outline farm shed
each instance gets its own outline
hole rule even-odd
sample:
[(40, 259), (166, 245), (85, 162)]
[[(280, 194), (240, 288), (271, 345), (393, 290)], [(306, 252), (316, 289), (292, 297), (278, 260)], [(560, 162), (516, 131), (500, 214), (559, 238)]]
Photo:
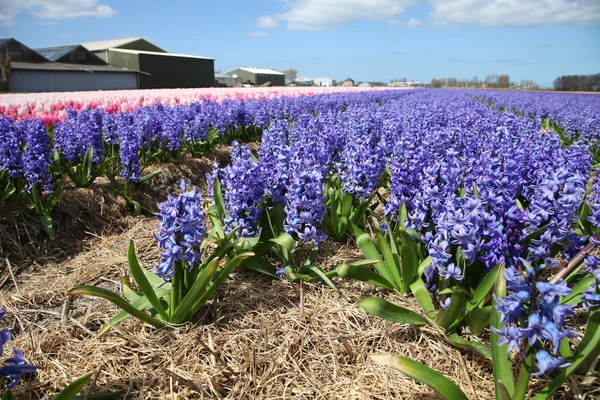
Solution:
[(189, 88), (212, 87), (214, 83), (214, 58), (168, 53), (121, 49), (108, 49), (107, 54), (109, 63), (115, 66), (140, 71), (140, 89), (173, 88)]
[(134, 38), (111, 40), (96, 42), (82, 43), (83, 46), (110, 64), (117, 67), (135, 70), (140, 72), (139, 80), (141, 89), (168, 88), (188, 88), (211, 87), (215, 85), (214, 70), (214, 58), (170, 53), (158, 46), (141, 37)]
[(9, 76), (9, 85), (10, 91), (19, 92), (51, 92), (105, 90), (132, 89), (138, 89), (137, 72), (125, 70), (109, 65), (73, 65), (54, 63), (27, 63), (13, 62)]
[(215, 73), (215, 86), (218, 87), (232, 87), (241, 86), (241, 79), (239, 78), (234, 78), (231, 76), (227, 74), (223, 73)]
[(339, 86), (346, 87), (350, 87), (355, 86), (355, 82), (351, 78), (347, 78), (339, 84)]
[(331, 78), (324, 77), (321, 77), (314, 79), (315, 86), (328, 87), (336, 86), (336, 80), (331, 79)]
[(109, 63), (108, 50), (111, 49), (119, 49), (134, 50), (158, 52), (163, 53), (167, 53), (167, 51), (141, 37), (136, 37), (132, 38), (120, 39), (81, 43), (81, 45), (101, 58), (105, 61)]
[(95, 90), (136, 89), (138, 85), (137, 72), (129, 71), (109, 65), (80, 46), (64, 46), (60, 48), (47, 49), (45, 56), (13, 39), (0, 39), (0, 51), (4, 54), (8, 53), (10, 57), (10, 66), (8, 74), (8, 90), (15, 92), (49, 92)]
[(291, 82), (290, 84), (296, 86), (314, 86), (315, 84), (312, 78), (304, 77), (299, 77)]
[(242, 83), (249, 83), (258, 86), (270, 82), (272, 86), (285, 86), (285, 74), (281, 72), (270, 69), (254, 68), (247, 68), (237, 68), (227, 72), (227, 74), (241, 78)]

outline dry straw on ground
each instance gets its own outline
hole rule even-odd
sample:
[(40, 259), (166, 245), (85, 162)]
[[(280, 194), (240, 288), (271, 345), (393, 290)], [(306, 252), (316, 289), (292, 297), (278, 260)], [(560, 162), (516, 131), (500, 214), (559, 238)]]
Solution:
[[(303, 284), (303, 302), (300, 301), (300, 286), (239, 269), (219, 291), (216, 298), (203, 309), (193, 323), (171, 331), (158, 331), (135, 320), (126, 321), (104, 336), (97, 338), (96, 331), (118, 310), (103, 299), (67, 298), (66, 291), (77, 284), (94, 284), (116, 291), (121, 291), (121, 278), (127, 271), (126, 251), (130, 239), (134, 240), (142, 263), (150, 268), (158, 261), (158, 253), (151, 234), (157, 223), (153, 217), (129, 217), (123, 204), (110, 196), (108, 189), (98, 185), (91, 189), (68, 190), (58, 207), (59, 221), (57, 243), (47, 242), (35, 224), (13, 210), (1, 211), (2, 255), (11, 259), (16, 281), (2, 271), (0, 305), (8, 311), (5, 323), (11, 324), (17, 335), (11, 345), (23, 350), (29, 361), (38, 367), (38, 373), (15, 390), (16, 397), (22, 399), (42, 399), (53, 395), (78, 376), (102, 368), (93, 391), (126, 390), (126, 399), (428, 399), (438, 398), (431, 389), (387, 367), (376, 365), (367, 358), (369, 353), (392, 353), (404, 355), (438, 370), (455, 382), (472, 399), (493, 399), (493, 380), (490, 362), (476, 353), (456, 351), (432, 330), (387, 322), (367, 314), (356, 306), (356, 301), (369, 296), (384, 296), (401, 305), (418, 310), (412, 298), (388, 295), (362, 283), (337, 281), (339, 292), (319, 284)], [(200, 186), (212, 162), (190, 160), (166, 167), (165, 173), (145, 192), (153, 202), (163, 201), (166, 188), (174, 188), (176, 180), (184, 175)], [(341, 245), (326, 240), (319, 260), (320, 266), (329, 269), (340, 263), (359, 259), (362, 255), (354, 245)], [(600, 395), (594, 377), (566, 388), (565, 399), (581, 393)]]

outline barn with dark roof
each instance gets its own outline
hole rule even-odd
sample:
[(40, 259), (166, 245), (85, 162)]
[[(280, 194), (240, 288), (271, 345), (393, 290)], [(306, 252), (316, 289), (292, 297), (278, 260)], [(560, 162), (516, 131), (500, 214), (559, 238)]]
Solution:
[(110, 65), (80, 45), (52, 47), (35, 50), (12, 38), (0, 39), (0, 52), (2, 76), (7, 78), (8, 90), (12, 92), (48, 92), (94, 90), (134, 89), (139, 88), (138, 77), (138, 72), (117, 67)]

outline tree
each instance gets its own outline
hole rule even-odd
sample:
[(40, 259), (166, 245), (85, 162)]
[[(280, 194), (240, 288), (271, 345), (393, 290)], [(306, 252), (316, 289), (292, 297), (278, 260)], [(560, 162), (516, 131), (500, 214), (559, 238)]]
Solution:
[(509, 75), (498, 75), (496, 81), (496, 87), (501, 88), (509, 88), (510, 86), (510, 79)]
[(290, 80), (291, 81), (295, 80), (297, 77), (297, 70), (292, 68), (282, 71), (285, 75), (286, 79)]

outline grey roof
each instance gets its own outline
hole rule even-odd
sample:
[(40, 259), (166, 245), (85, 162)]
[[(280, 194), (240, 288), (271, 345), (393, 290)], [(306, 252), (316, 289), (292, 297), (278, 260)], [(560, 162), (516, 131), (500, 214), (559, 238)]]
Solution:
[(2, 38), (0, 41), (0, 51), (6, 52), (7, 48), (10, 54), (12, 62), (31, 62), (35, 63), (40, 62), (46, 62), (50, 61), (34, 50), (28, 47), (22, 43), (18, 41), (13, 38)]
[(215, 78), (233, 78), (232, 76), (225, 73), (215, 73)]
[(214, 60), (214, 58), (208, 57), (199, 56), (182, 54), (172, 53), (166, 53), (149, 51), (137, 50), (126, 49), (116, 48), (110, 48), (109, 51), (119, 52), (133, 54), (143, 54), (161, 56), (179, 57), (190, 58), (205, 59), (210, 60)]
[(37, 70), (60, 71), (77, 71), (94, 73), (92, 72), (113, 72), (136, 73), (138, 71), (124, 69), (109, 65), (93, 65), (71, 64), (66, 64), (53, 62), (39, 63), (17, 62), (11, 62), (11, 70)]
[(34, 49), (34, 50), (48, 59), (52, 61), (56, 61), (65, 55), (78, 48), (80, 45), (67, 45), (63, 46), (58, 46), (42, 48), (38, 48)]
[(112, 48), (117, 48), (141, 40), (143, 40), (149, 43), (155, 47), (160, 49), (165, 52), (165, 50), (147, 40), (142, 37), (134, 37), (132, 38), (118, 39), (101, 41), (81, 43), (84, 47), (91, 51), (95, 51), (106, 50)]
[(40, 54), (41, 54), (51, 61), (69, 64), (100, 65), (105, 65), (109, 64), (95, 54), (78, 44), (79, 45), (73, 45), (59, 46), (35, 49)]
[(251, 67), (253, 68), (247, 67), (241, 67), (227, 72), (233, 72), (238, 69), (246, 71), (254, 74), (275, 75), (285, 75), (285, 74), (279, 71), (272, 70), (272, 69), (257, 68)]

